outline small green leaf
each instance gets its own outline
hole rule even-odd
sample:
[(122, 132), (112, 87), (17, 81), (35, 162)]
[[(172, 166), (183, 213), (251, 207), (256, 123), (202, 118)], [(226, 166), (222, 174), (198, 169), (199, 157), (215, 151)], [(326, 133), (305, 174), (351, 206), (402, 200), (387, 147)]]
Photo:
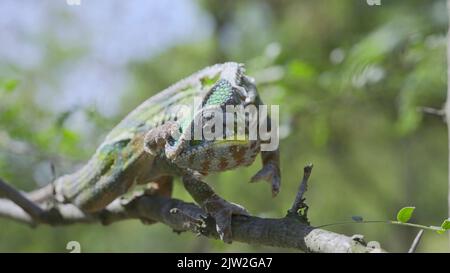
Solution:
[(19, 81), (15, 79), (10, 79), (12, 80), (8, 80), (3, 83), (3, 88), (8, 92), (13, 92), (11, 91), (15, 90), (19, 83)]
[(361, 216), (353, 216), (351, 217), (353, 221), (358, 222), (363, 222), (363, 217)]
[(441, 228), (444, 230), (449, 230), (450, 228), (450, 218), (449, 218), (445, 220), (444, 220), (442, 224), (441, 223)]
[(404, 223), (408, 222), (410, 220), (415, 209), (415, 207), (405, 207), (401, 209), (400, 210), (397, 214), (397, 221)]
[(430, 229), (434, 230), (439, 234), (443, 234), (447, 231), (441, 227), (437, 226), (429, 226)]

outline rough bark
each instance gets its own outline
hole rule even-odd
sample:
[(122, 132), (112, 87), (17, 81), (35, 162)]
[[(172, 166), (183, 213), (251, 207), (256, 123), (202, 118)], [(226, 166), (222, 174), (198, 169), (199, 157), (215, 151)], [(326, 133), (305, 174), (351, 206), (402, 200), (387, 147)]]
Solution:
[[(21, 206), (26, 195), (17, 191), (12, 194), (13, 199), (20, 195), (21, 205), (6, 199), (0, 199), (0, 217), (8, 218), (32, 226), (40, 224), (46, 224), (54, 226), (78, 223), (100, 223), (108, 225), (118, 221), (130, 219), (139, 219), (144, 223), (152, 223), (156, 220), (170, 227), (177, 232), (189, 231), (209, 237), (217, 239), (214, 220), (207, 216), (201, 208), (194, 204), (175, 199), (153, 195), (139, 194), (128, 200), (122, 199), (117, 199), (101, 212), (93, 214), (87, 214), (70, 204), (38, 205), (40, 213), (32, 216)], [(252, 216), (233, 216), (232, 225), (233, 240), (246, 243), (296, 249), (306, 252), (384, 252), (376, 242), (365, 243), (360, 234), (350, 237), (310, 226), (303, 215), (290, 211), (285, 217), (277, 219), (271, 219)], [(5, 188), (6, 183), (0, 180), (0, 191)]]

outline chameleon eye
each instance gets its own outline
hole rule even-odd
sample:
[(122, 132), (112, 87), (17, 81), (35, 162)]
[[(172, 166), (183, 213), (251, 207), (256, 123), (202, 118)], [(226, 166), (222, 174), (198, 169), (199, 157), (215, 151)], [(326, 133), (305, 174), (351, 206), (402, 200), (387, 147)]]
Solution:
[(171, 146), (175, 145), (176, 140), (171, 136), (170, 135), (167, 139), (167, 143)]

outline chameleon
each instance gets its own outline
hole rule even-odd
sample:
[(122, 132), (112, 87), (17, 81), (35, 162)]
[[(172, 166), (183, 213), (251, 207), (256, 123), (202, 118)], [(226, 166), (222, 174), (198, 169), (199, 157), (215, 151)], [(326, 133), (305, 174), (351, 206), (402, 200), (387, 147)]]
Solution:
[(199, 113), (208, 107), (223, 108), (228, 105), (263, 105), (257, 90), (254, 79), (245, 74), (245, 65), (233, 62), (228, 62), (207, 67), (176, 83), (146, 100), (131, 112), (109, 132), (88, 162), (77, 171), (57, 178), (53, 183), (54, 197), (61, 202), (73, 204), (86, 213), (94, 213), (102, 210), (114, 200), (124, 195), (135, 185), (153, 184), (155, 194), (171, 197), (174, 177), (180, 177), (185, 188), (197, 203), (210, 215), (215, 219), (217, 232), (224, 242), (231, 243), (231, 215), (248, 215), (248, 211), (243, 206), (222, 199), (204, 179), (209, 174), (234, 169), (238, 167), (251, 165), (259, 153), (262, 159), (262, 168), (251, 178), (251, 182), (265, 180), (270, 182), (273, 196), (279, 192), (281, 180), (278, 149), (271, 151), (260, 151), (261, 141), (246, 139), (237, 141), (232, 139), (192, 139), (192, 127), (196, 118), (192, 115), (180, 110), (184, 107), (192, 107), (194, 100), (200, 101), (193, 111)]

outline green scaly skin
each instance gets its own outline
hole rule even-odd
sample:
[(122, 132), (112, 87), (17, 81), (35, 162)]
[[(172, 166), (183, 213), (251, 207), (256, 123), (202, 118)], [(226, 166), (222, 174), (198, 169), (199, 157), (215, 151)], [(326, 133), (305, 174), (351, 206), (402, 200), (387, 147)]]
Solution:
[[(231, 242), (231, 230), (230, 226), (232, 214), (248, 214), (243, 207), (228, 202), (218, 196), (209, 185), (202, 181), (202, 177), (212, 172), (219, 172), (251, 164), (260, 150), (260, 141), (243, 141), (187, 140), (188, 128), (193, 122), (193, 117), (180, 110), (182, 106), (191, 107), (195, 100), (202, 102), (196, 112), (208, 106), (243, 105), (253, 104), (257, 106), (262, 104), (252, 79), (244, 75), (243, 65), (229, 62), (208, 67), (173, 85), (145, 101), (120, 122), (109, 134), (86, 165), (74, 173), (60, 177), (54, 182), (57, 200), (75, 205), (85, 212), (95, 212), (104, 208), (114, 200), (127, 192), (134, 185), (155, 182), (158, 194), (170, 196), (173, 176), (181, 176), (186, 189), (201, 206), (215, 218), (219, 235), (226, 242)], [(261, 152), (263, 167), (251, 180), (267, 180), (272, 186), (273, 195), (278, 194), (280, 183), (279, 154), (278, 150), (270, 152)]]

